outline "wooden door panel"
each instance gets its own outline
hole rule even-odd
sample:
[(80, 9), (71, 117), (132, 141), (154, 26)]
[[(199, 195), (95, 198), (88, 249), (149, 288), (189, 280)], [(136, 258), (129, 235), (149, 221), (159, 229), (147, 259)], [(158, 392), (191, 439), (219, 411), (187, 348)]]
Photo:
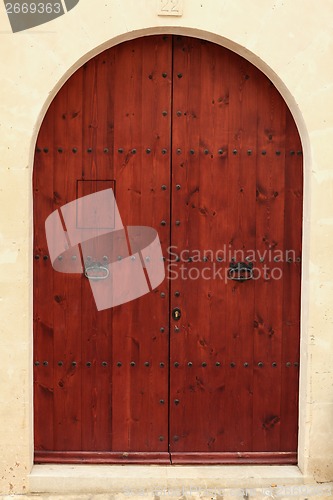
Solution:
[[(287, 348), (284, 291), (292, 279), (295, 287), (300, 278), (289, 265), (289, 274), (282, 274), (285, 267), (284, 256), (289, 244), (285, 237), (290, 221), (285, 209), (301, 197), (302, 175), (299, 169), (289, 181), (296, 184), (286, 189), (290, 153), (286, 147), (300, 151), (299, 140), (294, 133), (289, 134), (288, 110), (283, 100), (270, 81), (248, 62), (236, 55), (203, 41), (178, 36), (174, 43), (173, 144), (172, 248), (171, 307), (180, 307), (182, 318), (175, 323), (171, 315), (170, 348), (170, 448), (173, 463), (253, 461), (291, 463), (296, 459), (295, 423), (297, 419), (297, 387), (293, 385), (294, 394), (284, 392), (281, 383), (289, 366), (285, 352), (293, 358), (288, 374), (294, 385), (298, 378), (298, 363), (299, 327), (297, 322), (289, 340), (294, 347)], [(246, 261), (247, 256), (254, 263), (254, 279), (246, 282), (237, 282), (226, 279), (231, 260)], [(301, 249), (301, 208), (298, 204), (298, 225), (290, 248)], [(287, 425), (291, 430), (293, 446), (285, 446), (287, 439), (281, 435)], [(299, 318), (299, 302), (289, 306)], [(192, 256), (193, 262), (184, 262), (183, 256)], [(203, 263), (206, 249), (210, 259)], [(293, 417), (287, 415), (287, 408), (292, 409)], [(217, 279), (206, 279), (209, 273)], [(199, 253), (201, 262), (196, 262)], [(180, 262), (175, 262), (178, 254)]]
[[(46, 408), (52, 416), (47, 426), (35, 418), (36, 459), (40, 461), (88, 461), (99, 460), (103, 451), (103, 459), (112, 462), (129, 459), (134, 462), (147, 460), (168, 461), (168, 281), (143, 298), (103, 311), (97, 311), (88, 280), (83, 275), (54, 273), (49, 262), (49, 267), (36, 266), (36, 278), (41, 285), (49, 284), (50, 292), (45, 297), (45, 308), (53, 312), (52, 336), (36, 336), (35, 360), (48, 359), (48, 370), (55, 373), (54, 382), (36, 366), (36, 408)], [(161, 240), (165, 250), (169, 245), (170, 165), (171, 37), (154, 37), (134, 41), (107, 51), (90, 61), (74, 74), (55, 98), (54, 105), (46, 115), (36, 149), (47, 147), (52, 151), (52, 161), (38, 153), (34, 175), (34, 183), (44, 189), (35, 193), (35, 205), (43, 209), (35, 212), (35, 251), (46, 253), (46, 241), (42, 250), (40, 241), (45, 219), (55, 209), (75, 199), (113, 186), (124, 226), (145, 225), (161, 229)], [(108, 255), (106, 240), (100, 239), (85, 244), (85, 253), (91, 253), (92, 260)], [(40, 318), (40, 295), (36, 288), (35, 314)], [(79, 214), (80, 224), (89, 218), (89, 214)], [(166, 226), (159, 226), (162, 219), (167, 221)], [(45, 204), (45, 196), (53, 202)], [(37, 329), (43, 320), (37, 319)], [(119, 260), (127, 255), (118, 255)], [(45, 178), (50, 179), (45, 186)]]

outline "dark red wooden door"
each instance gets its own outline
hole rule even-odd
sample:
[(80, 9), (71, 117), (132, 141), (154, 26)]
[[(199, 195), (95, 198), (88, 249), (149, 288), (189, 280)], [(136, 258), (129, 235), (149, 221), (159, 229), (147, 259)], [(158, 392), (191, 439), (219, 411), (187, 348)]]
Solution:
[[(63, 274), (53, 270), (47, 256), (44, 221), (51, 212), (80, 196), (113, 186), (119, 211), (126, 226), (150, 226), (158, 228), (164, 254), (169, 244), (170, 225), (160, 227), (160, 220), (169, 220), (170, 202), (170, 173), (171, 65), (172, 61), (171, 38), (154, 37), (136, 40), (107, 51), (90, 61), (73, 75), (55, 98), (44, 120), (38, 140), (34, 176), (35, 250), (35, 293), (35, 442), (37, 460), (66, 461), (88, 460), (169, 462), (168, 441), (168, 363), (169, 341), (168, 334), (169, 306), (168, 279), (159, 289), (136, 300), (105, 311), (97, 311), (88, 280), (83, 274)], [(168, 77), (161, 76), (166, 70)]]
[[(108, 50), (81, 67), (60, 90), (46, 114), (37, 142), (34, 175), (34, 356), (35, 456), (37, 462), (228, 463), (236, 462), (295, 463), (297, 444), (301, 229), (302, 209), (302, 160), (299, 136), (287, 106), (273, 85), (251, 64), (235, 54), (214, 44), (186, 37), (156, 36), (134, 40)], [(52, 212), (75, 198), (113, 187), (124, 226), (150, 226), (158, 230), (165, 258), (166, 280), (156, 289), (135, 301), (97, 312), (87, 277), (81, 274), (55, 272), (50, 263), (44, 228), (45, 220)], [(230, 265), (253, 265), (246, 272), (247, 281), (230, 280)]]
[[(295, 462), (297, 445), (297, 404), (299, 348), (300, 266), (302, 198), (302, 162), (299, 138), (294, 122), (285, 103), (270, 81), (251, 64), (230, 51), (200, 40), (176, 38), (174, 44), (173, 107), (172, 201), (171, 236), (172, 245), (171, 308), (179, 307), (182, 312), (181, 320), (171, 321), (170, 340), (170, 449), (174, 463), (202, 462), (204, 456), (208, 462)], [(253, 279), (242, 281), (228, 280), (230, 265), (238, 263), (252, 265)]]

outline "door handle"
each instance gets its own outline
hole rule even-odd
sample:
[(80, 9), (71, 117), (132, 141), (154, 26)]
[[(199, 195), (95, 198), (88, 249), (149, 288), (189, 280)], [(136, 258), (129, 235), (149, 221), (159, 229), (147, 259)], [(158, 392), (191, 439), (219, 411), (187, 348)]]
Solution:
[(95, 281), (104, 280), (108, 278), (110, 274), (108, 267), (101, 265), (103, 264), (96, 263), (92, 265), (89, 265), (91, 266), (85, 268), (85, 277), (91, 280)]
[(248, 280), (253, 279), (253, 263), (251, 262), (239, 262), (237, 263), (231, 262), (229, 267), (228, 274), (228, 278), (232, 280), (237, 281), (243, 282)]

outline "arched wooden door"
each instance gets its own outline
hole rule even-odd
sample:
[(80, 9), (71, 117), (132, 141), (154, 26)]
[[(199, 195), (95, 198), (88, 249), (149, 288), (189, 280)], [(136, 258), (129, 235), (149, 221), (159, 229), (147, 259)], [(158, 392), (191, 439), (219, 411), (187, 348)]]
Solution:
[[(249, 62), (229, 50), (205, 41), (179, 36), (153, 36), (133, 40), (107, 50), (84, 65), (65, 84), (52, 103), (42, 124), (37, 143), (33, 183), (34, 195), (34, 374), (35, 458), (36, 462), (180, 463), (297, 463), (302, 200), (302, 155), (299, 135), (287, 106), (271, 82)], [(82, 274), (63, 274), (52, 269), (45, 237), (45, 221), (50, 213), (78, 197), (112, 187), (124, 224), (152, 226), (158, 230), (164, 252), (167, 277), (159, 288), (134, 301), (98, 313), (87, 278)]]

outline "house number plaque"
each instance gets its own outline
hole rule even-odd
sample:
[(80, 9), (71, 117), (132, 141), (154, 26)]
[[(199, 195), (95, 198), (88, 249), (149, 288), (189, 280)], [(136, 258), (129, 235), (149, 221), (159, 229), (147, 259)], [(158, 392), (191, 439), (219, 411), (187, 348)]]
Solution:
[(158, 15), (161, 16), (182, 16), (183, 14), (183, 0), (158, 0)]

